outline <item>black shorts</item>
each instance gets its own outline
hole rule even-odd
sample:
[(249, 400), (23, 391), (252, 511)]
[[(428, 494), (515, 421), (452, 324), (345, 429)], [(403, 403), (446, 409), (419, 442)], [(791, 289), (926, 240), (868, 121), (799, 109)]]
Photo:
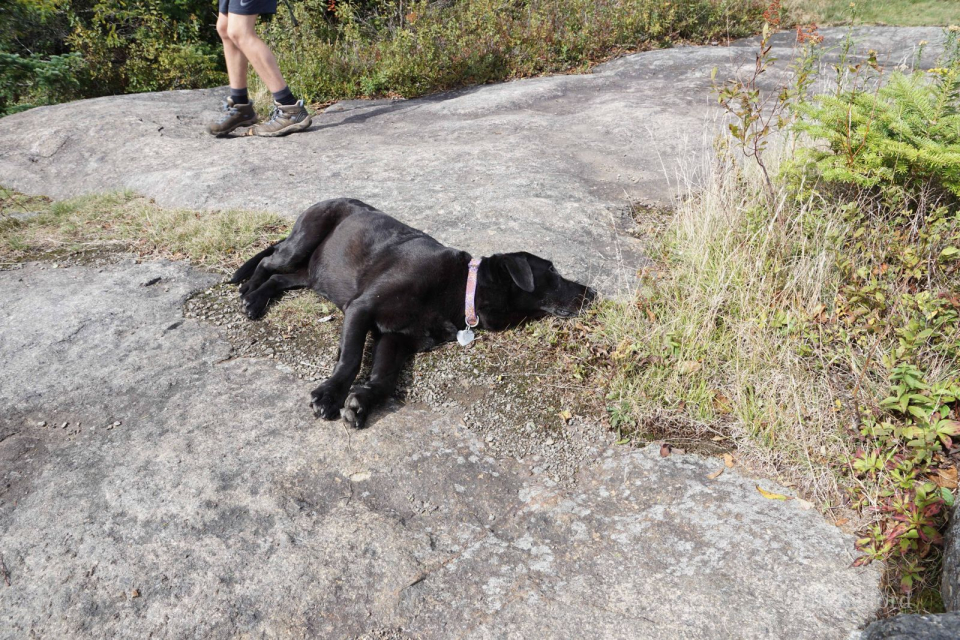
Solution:
[(225, 14), (252, 15), (275, 14), (277, 9), (277, 0), (218, 0), (218, 7), (219, 13)]

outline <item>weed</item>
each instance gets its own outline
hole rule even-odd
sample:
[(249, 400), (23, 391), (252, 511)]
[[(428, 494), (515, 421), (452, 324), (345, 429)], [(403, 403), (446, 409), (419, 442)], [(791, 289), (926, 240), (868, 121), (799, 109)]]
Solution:
[[(596, 330), (622, 362), (609, 387), (609, 403), (619, 423), (643, 426), (659, 415), (699, 424), (729, 437), (742, 457), (784, 478), (826, 510), (841, 510), (859, 531), (860, 563), (885, 560), (890, 610), (935, 610), (940, 533), (947, 507), (955, 502), (960, 426), (960, 279), (960, 213), (954, 185), (955, 163), (952, 132), (937, 132), (952, 123), (958, 108), (956, 28), (948, 32), (946, 57), (930, 77), (893, 75), (888, 85), (874, 59), (837, 65), (838, 87), (833, 94), (806, 100), (801, 89), (765, 98), (747, 82), (726, 86), (736, 119), (730, 133), (754, 161), (743, 165), (731, 154), (722, 155), (706, 184), (683, 198), (634, 300), (607, 309)], [(759, 106), (767, 99), (797, 110), (772, 123), (786, 127), (781, 143), (803, 161), (778, 164), (770, 125)], [(766, 70), (764, 37), (755, 72)], [(823, 138), (828, 144), (810, 148), (809, 136)], [(853, 60), (851, 42), (842, 57)]]

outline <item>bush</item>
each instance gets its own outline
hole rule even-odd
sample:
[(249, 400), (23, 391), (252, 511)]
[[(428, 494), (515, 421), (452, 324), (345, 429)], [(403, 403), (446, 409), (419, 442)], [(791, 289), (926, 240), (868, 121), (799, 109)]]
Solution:
[(895, 198), (902, 197), (913, 203), (939, 201), (949, 196), (960, 197), (960, 28), (953, 27), (947, 31), (946, 51), (938, 67), (926, 73), (917, 72), (907, 75), (896, 70), (876, 92), (861, 87), (818, 97), (815, 101), (796, 106), (803, 118), (797, 123), (797, 130), (826, 145), (804, 153), (801, 162), (811, 163), (800, 171), (829, 183), (873, 190)]
[[(762, 9), (758, 0), (505, 0), (415, 0), (410, 4), (392, 0), (293, 0), (296, 27), (282, 1), (274, 19), (261, 21), (260, 32), (276, 53), (290, 86), (311, 102), (370, 96), (416, 96), (449, 88), (527, 76), (580, 69), (621, 53), (686, 41), (700, 42), (738, 37), (756, 32)], [(17, 64), (16, 71), (0, 71), (5, 77), (4, 111), (58, 100), (116, 93), (213, 86), (225, 82), (221, 45), (214, 28), (216, 16), (213, 0), (143, 0), (132, 4), (123, 0), (14, 0), (0, 8), (4, 22), (0, 27), (0, 50), (37, 63)], [(44, 68), (70, 69), (74, 80), (48, 96), (43, 93), (47, 85), (34, 75)], [(76, 53), (67, 66), (50, 56)]]
[(46, 59), (36, 56), (25, 57), (0, 51), (0, 115), (28, 109), (35, 106), (68, 100), (76, 96), (80, 89), (82, 83), (80, 79), (84, 74), (84, 66), (81, 57), (76, 53), (51, 56)]
[(210, 20), (213, 5), (200, 7), (198, 2), (182, 0), (144, 0), (131, 7), (118, 0), (100, 0), (93, 6), (88, 19), (75, 21), (75, 27), (68, 40), (73, 50), (81, 54), (90, 76), (98, 85), (100, 93), (118, 93), (193, 88), (216, 85), (225, 82), (220, 44), (205, 38), (203, 23)]
[(105, 94), (209, 86), (223, 82), (225, 77), (219, 39), (214, 29), (215, 5), (207, 0), (147, 0), (129, 4), (123, 0), (12, 0), (0, 6), (0, 53), (3, 63), (0, 67), (0, 115), (37, 105)]
[[(838, 68), (852, 73), (835, 93), (808, 98), (802, 86), (779, 87), (771, 95), (777, 109), (759, 110), (767, 96), (743, 81), (720, 89), (734, 99), (744, 96), (748, 108), (733, 110), (734, 124), (707, 182), (680, 200), (637, 297), (628, 304), (606, 307), (599, 332), (618, 367), (610, 377), (611, 422), (643, 430), (664, 423), (736, 443), (739, 457), (791, 481), (806, 496), (858, 528), (859, 565), (875, 560), (886, 562), (888, 610), (941, 610), (938, 588), (939, 549), (946, 510), (956, 502), (960, 406), (960, 229), (958, 84), (960, 28), (948, 30), (946, 54), (929, 74), (887, 74), (867, 55), (863, 64), (842, 63)], [(786, 155), (801, 158), (776, 171), (770, 127), (758, 117), (793, 107), (802, 118), (780, 118)], [(804, 83), (806, 65), (795, 63), (795, 83)], [(816, 43), (810, 32), (799, 31), (798, 39)], [(768, 66), (762, 49), (757, 68)]]
[[(763, 7), (755, 0), (690, 0), (668, 3), (657, 0), (461, 0), (455, 3), (420, 0), (407, 5), (389, 1), (354, 3), (325, 0), (306, 0), (293, 4), (299, 27), (295, 27), (282, 5), (275, 19), (263, 28), (263, 35), (277, 54), (288, 83), (310, 100), (321, 101), (352, 97), (393, 96), (412, 97), (454, 87), (583, 68), (623, 52), (669, 45), (676, 42), (722, 40), (755, 33)], [(326, 9), (333, 7), (333, 16)]]

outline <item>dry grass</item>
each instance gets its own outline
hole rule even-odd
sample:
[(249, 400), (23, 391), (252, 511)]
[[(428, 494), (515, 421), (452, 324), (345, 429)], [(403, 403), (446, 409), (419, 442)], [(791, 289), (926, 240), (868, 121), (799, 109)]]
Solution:
[(831, 247), (844, 230), (804, 206), (772, 220), (767, 216), (760, 175), (730, 163), (716, 167), (703, 187), (681, 199), (656, 257), (659, 267), (644, 274), (640, 289), (628, 301), (603, 305), (593, 326), (597, 339), (609, 344), (616, 367), (608, 392), (614, 425), (640, 429), (664, 420), (687, 425), (690, 432), (734, 442), (742, 460), (769, 476), (778, 477), (826, 509), (842, 509), (842, 494), (833, 465), (851, 452), (841, 433), (841, 417), (836, 408), (838, 381), (831, 378), (830, 365), (810, 357), (816, 337), (801, 329), (831, 301), (838, 285)]
[(145, 256), (187, 259), (196, 264), (223, 270), (234, 268), (249, 255), (252, 247), (262, 246), (285, 235), (290, 223), (273, 214), (235, 210), (217, 211), (198, 211), (162, 208), (150, 200), (128, 192), (86, 196), (54, 202), (44, 198), (29, 197), (0, 187), (0, 263), (13, 263), (45, 254), (70, 254), (80, 252), (115, 250), (133, 251)]
[[(909, 475), (919, 445), (895, 435), (911, 418), (883, 408), (891, 395), (898, 398), (895, 370), (906, 363), (919, 362), (916, 388), (947, 389), (956, 383), (955, 310), (944, 307), (957, 293), (956, 269), (944, 261), (926, 277), (903, 275), (915, 250), (923, 264), (936, 264), (944, 246), (953, 246), (959, 238), (955, 227), (928, 211), (928, 218), (914, 219), (895, 210), (865, 218), (871, 200), (865, 192), (830, 192), (777, 183), (777, 206), (771, 211), (759, 168), (727, 159), (700, 173), (708, 178), (681, 198), (652, 255), (656, 267), (641, 274), (641, 285), (631, 296), (601, 305), (589, 325), (586, 341), (609, 353), (607, 396), (611, 427), (640, 439), (651, 432), (668, 439), (711, 440), (734, 444), (739, 461), (764, 476), (776, 478), (861, 535), (861, 549), (876, 559), (887, 560), (887, 610), (938, 611), (936, 551), (903, 549), (899, 555), (868, 550), (894, 527), (893, 515), (913, 512), (890, 495), (940, 495), (919, 461), (916, 479)], [(933, 443), (929, 469), (954, 469), (956, 454)], [(863, 471), (874, 450), (897, 462)], [(910, 241), (909, 220), (937, 242)], [(780, 174), (771, 148), (765, 158), (772, 175)], [(783, 148), (780, 158), (796, 157), (796, 148)], [(810, 193), (808, 201), (796, 201), (797, 193)], [(795, 169), (784, 174), (801, 180)], [(924, 526), (940, 526), (932, 517)]]

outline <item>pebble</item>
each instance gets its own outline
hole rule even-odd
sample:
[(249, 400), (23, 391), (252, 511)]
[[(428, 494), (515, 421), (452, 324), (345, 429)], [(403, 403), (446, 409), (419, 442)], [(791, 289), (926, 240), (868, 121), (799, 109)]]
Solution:
[(68, 422), (65, 422), (61, 425), (61, 429), (65, 429), (68, 425), (69, 424)]
[(41, 421), (36, 425), (39, 427), (46, 427), (47, 425), (46, 421)]

